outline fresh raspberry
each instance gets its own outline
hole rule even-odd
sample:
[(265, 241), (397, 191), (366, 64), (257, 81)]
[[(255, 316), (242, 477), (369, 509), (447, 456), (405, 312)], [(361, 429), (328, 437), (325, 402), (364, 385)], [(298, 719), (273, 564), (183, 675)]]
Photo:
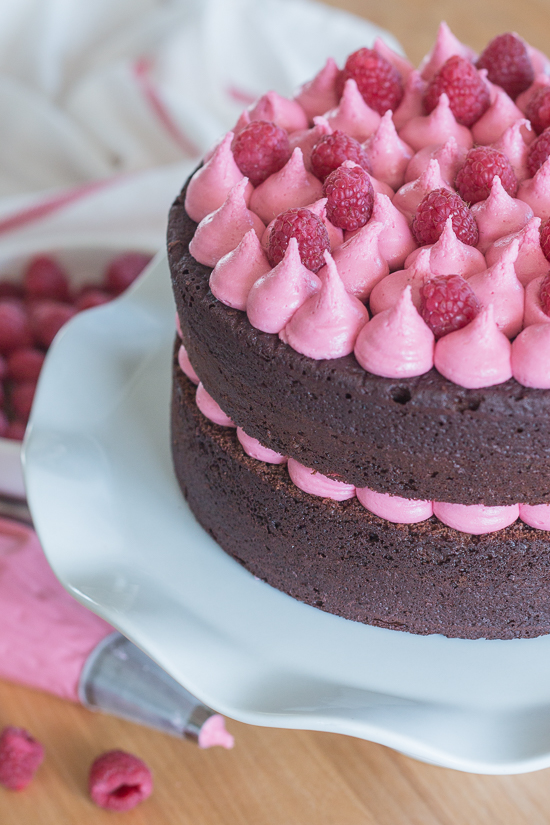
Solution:
[(444, 228), (448, 217), (452, 217), (452, 226), (456, 235), (462, 242), (475, 247), (479, 239), (479, 230), (473, 214), (458, 194), (444, 189), (437, 189), (428, 193), (419, 204), (412, 225), (413, 234), (420, 245), (432, 244), (436, 243)]
[(30, 308), (30, 323), (33, 335), (36, 343), (45, 348), (49, 347), (56, 335), (65, 323), (76, 314), (76, 309), (71, 305), (51, 300), (41, 300), (33, 303)]
[(151, 255), (140, 252), (126, 252), (116, 257), (110, 264), (106, 272), (104, 280), (104, 288), (116, 295), (118, 295), (125, 291), (136, 279), (151, 260)]
[(0, 357), (0, 380), (6, 378), (8, 374), (8, 370), (7, 361), (1, 354)]
[(113, 296), (104, 290), (92, 287), (87, 287), (89, 288), (83, 289), (75, 301), (74, 306), (78, 312), (102, 305), (112, 300)]
[(22, 441), (25, 435), (26, 427), (26, 421), (19, 419), (15, 419), (9, 423), (7, 428), (5, 432), (5, 437), (13, 440)]
[(472, 63), (456, 54), (448, 59), (430, 82), (425, 92), (423, 101), (427, 115), (435, 109), (442, 93), (446, 93), (449, 99), (451, 110), (458, 123), (470, 127), (480, 118), (490, 105), (490, 97), (489, 90)]
[(486, 199), (490, 194), (493, 178), (498, 175), (505, 190), (512, 198), (516, 195), (518, 187), (518, 181), (508, 158), (501, 152), (488, 146), (477, 146), (470, 150), (466, 156), (464, 164), (456, 175), (455, 185), (457, 190), (465, 202), (472, 204)]
[(29, 323), (29, 318), (26, 309), (20, 301), (9, 298), (0, 300), (0, 353), (6, 354), (18, 348), (32, 345), (32, 340), (31, 329)]
[(369, 160), (360, 143), (354, 138), (339, 130), (335, 130), (332, 134), (323, 136), (313, 148), (310, 160), (312, 171), (320, 180), (324, 181), (328, 175), (340, 166), (346, 161), (353, 161), (371, 174), (372, 168)]
[(465, 326), (475, 318), (480, 310), (480, 304), (472, 288), (461, 275), (450, 275), (448, 276), (437, 276), (426, 281), (421, 288), (421, 314), (423, 319), (433, 332), (436, 339)]
[(365, 225), (370, 218), (372, 213), (374, 200), (374, 191), (370, 178), (366, 171), (359, 166), (347, 167), (342, 165), (328, 176), (323, 186), (324, 194), (327, 199), (326, 211), (327, 217), (333, 225), (344, 230), (353, 231)]
[(533, 177), (550, 155), (550, 128), (546, 128), (529, 147), (527, 158), (527, 165), (529, 176)]
[(26, 730), (8, 725), (0, 735), (0, 784), (12, 790), (20, 790), (26, 787), (31, 781), (36, 771), (44, 759), (44, 751), (42, 745), (33, 738)]
[(550, 261), (550, 219), (546, 219), (546, 220), (542, 222), (539, 230), (540, 234), (540, 242), (542, 251), (547, 260)]
[(323, 255), (325, 250), (330, 251), (330, 244), (327, 230), (322, 220), (316, 215), (306, 208), (294, 208), (281, 213), (273, 222), (268, 241), (267, 256), (272, 266), (276, 266), (284, 257), (290, 238), (293, 237), (297, 240), (302, 264), (313, 272), (317, 272), (325, 263)]
[(550, 86), (543, 86), (535, 92), (528, 102), (525, 112), (525, 116), (529, 119), (535, 132), (540, 135), (546, 128), (550, 126)]
[(10, 397), (12, 409), (18, 417), (26, 421), (30, 414), (36, 389), (36, 381), (29, 380), (14, 384), (11, 389)]
[(265, 180), (272, 174), (280, 170), (290, 158), (291, 149), (287, 132), (273, 122), (257, 120), (251, 122), (238, 133), (234, 139), (232, 145), (233, 156), (240, 171), (249, 179), (253, 186), (257, 186)]
[(477, 69), (486, 69), (489, 81), (502, 87), (513, 100), (530, 86), (534, 79), (534, 71), (524, 42), (515, 33), (505, 33), (494, 38), (483, 51), (476, 63)]
[(550, 316), (550, 273), (548, 273), (541, 283), (540, 291), (539, 295), (540, 299), (541, 307), (543, 311), (546, 315)]
[(91, 766), (89, 778), (89, 790), (92, 800), (100, 807), (116, 811), (123, 811), (130, 810), (149, 797), (153, 790), (152, 776), (150, 770), (142, 760), (133, 755), (120, 750), (111, 750), (98, 757)]
[(29, 264), (23, 278), (24, 289), (27, 297), (32, 298), (44, 298), (62, 301), (70, 302), (70, 291), (68, 278), (63, 268), (54, 260), (47, 256), (37, 256)]
[(37, 380), (43, 364), (45, 356), (42, 351), (32, 347), (24, 347), (13, 351), (8, 357), (6, 365), (7, 376), (16, 381)]
[(363, 47), (349, 56), (344, 67), (342, 76), (343, 80), (352, 79), (356, 82), (358, 89), (367, 105), (382, 115), (389, 109), (394, 110), (399, 106), (403, 96), (403, 82), (400, 74), (394, 66), (384, 57), (374, 50)]
[(21, 284), (11, 281), (7, 279), (2, 279), (0, 282), (0, 299), (8, 297), (13, 298), (23, 299), (24, 295), (23, 288)]

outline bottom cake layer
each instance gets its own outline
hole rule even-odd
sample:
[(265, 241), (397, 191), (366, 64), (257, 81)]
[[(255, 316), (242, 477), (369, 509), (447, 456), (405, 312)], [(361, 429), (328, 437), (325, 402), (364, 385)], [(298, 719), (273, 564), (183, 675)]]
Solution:
[(422, 634), (440, 633), (449, 637), (502, 639), (535, 637), (550, 632), (550, 535), (518, 522), (499, 532), (478, 536), (457, 532), (434, 519), (412, 525), (392, 524), (366, 511), (356, 499), (340, 502), (317, 498), (301, 491), (290, 480), (285, 467), (261, 463), (244, 454), (234, 429), (220, 427), (207, 420), (195, 405), (195, 387), (183, 374), (174, 360), (172, 412), (172, 450), (176, 474), (183, 493), (199, 522), (226, 551), (258, 578), (301, 601), (344, 618), (376, 626)]

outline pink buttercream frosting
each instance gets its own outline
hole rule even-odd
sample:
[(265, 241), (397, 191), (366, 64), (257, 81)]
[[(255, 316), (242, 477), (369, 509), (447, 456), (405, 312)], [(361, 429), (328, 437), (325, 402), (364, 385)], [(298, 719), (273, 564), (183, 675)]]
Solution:
[(313, 495), (338, 501), (343, 501), (355, 497), (355, 486), (332, 479), (324, 475), (306, 467), (294, 459), (289, 457), (288, 462), (288, 472), (293, 483), (298, 487), (305, 492)]
[(394, 66), (401, 75), (403, 80), (406, 80), (415, 69), (408, 59), (400, 55), (388, 46), (384, 40), (378, 36), (375, 40), (372, 48)]
[(543, 323), (529, 326), (521, 332), (512, 344), (512, 370), (514, 378), (523, 386), (541, 389), (550, 389), (550, 324)]
[(205, 721), (200, 730), (198, 737), (198, 746), (202, 749), (218, 746), (228, 749), (234, 748), (234, 737), (226, 730), (224, 717), (219, 714), (213, 714)]
[(281, 334), (281, 338), (297, 351), (316, 360), (337, 358), (350, 354), (353, 350), (357, 335), (369, 318), (367, 309), (355, 296), (347, 292), (339, 275), (333, 259), (328, 252), (324, 252), (326, 265), (318, 272), (321, 283), (320, 291), (305, 301), (292, 317)]
[(372, 184), (374, 192), (377, 193), (386, 195), (390, 200), (393, 200), (394, 194), (394, 190), (389, 186), (383, 182), (371, 175), (369, 175), (370, 180)]
[(474, 291), (482, 307), (492, 305), (497, 326), (508, 338), (512, 339), (522, 330), (525, 301), (525, 292), (515, 273), (514, 263), (517, 258), (519, 243), (517, 239), (508, 246), (498, 261), (485, 271), (471, 276), (468, 282)]
[(231, 189), (223, 205), (218, 209), (204, 218), (199, 224), (189, 245), (189, 250), (195, 259), (200, 263), (212, 267), (227, 253), (236, 248), (246, 233), (252, 228), (260, 239), (265, 231), (265, 226), (258, 216), (246, 207), (245, 193), (248, 183), (248, 179), (244, 178)]
[(525, 43), (528, 53), (535, 75), (542, 74), (548, 76), (550, 73), (550, 61), (546, 54), (527, 43)]
[(441, 22), (438, 31), (436, 41), (433, 48), (423, 60), (420, 66), (420, 70), (423, 78), (430, 81), (447, 60), (454, 55), (458, 55), (468, 60), (475, 60), (475, 52), (471, 49), (459, 41), (453, 34), (445, 22)]
[(356, 495), (361, 504), (368, 510), (379, 517), (391, 522), (405, 524), (421, 522), (431, 517), (433, 513), (433, 503), (429, 501), (409, 499), (379, 493), (365, 487), (356, 489)]
[(421, 303), (421, 289), (426, 279), (431, 277), (435, 274), (430, 268), (430, 257), (431, 249), (425, 247), (418, 250), (418, 254), (406, 269), (391, 273), (376, 285), (370, 295), (369, 303), (372, 314), (377, 314), (395, 306), (407, 286), (411, 287), (411, 298), (415, 307), (420, 311)]
[(418, 151), (409, 162), (405, 175), (405, 182), (413, 181), (420, 177), (432, 159), (438, 160), (441, 176), (452, 188), (457, 173), (464, 163), (468, 151), (464, 146), (459, 146), (452, 135), (445, 143), (427, 146)]
[(519, 249), (517, 258), (514, 265), (518, 278), (524, 286), (537, 277), (544, 274), (550, 269), (550, 265), (543, 253), (540, 244), (540, 232), (541, 218), (533, 217), (522, 229), (517, 232), (506, 235), (498, 239), (490, 246), (485, 255), (488, 267), (492, 265), (500, 259), (506, 249), (517, 239), (519, 240)]
[(176, 311), (175, 318), (175, 324), (177, 333), (180, 339), (182, 338), (182, 330), (180, 321), (178, 313)]
[(301, 263), (297, 240), (291, 237), (283, 260), (253, 284), (248, 296), (246, 309), (249, 321), (255, 328), (268, 333), (278, 333), (282, 330), (299, 307), (313, 294), (319, 290), (321, 284), (319, 278)]
[(390, 270), (395, 270), (400, 268), (409, 254), (416, 249), (416, 242), (409, 227), (408, 221), (402, 213), (396, 208), (388, 197), (379, 193), (375, 193), (372, 215), (370, 221), (383, 223), (383, 228), (378, 239), (378, 244), (381, 255), (387, 262)]
[(544, 312), (540, 299), (540, 293), (541, 287), (546, 275), (541, 275), (528, 283), (525, 289), (525, 309), (523, 323), (523, 327), (528, 327), (534, 324), (541, 324), (550, 323), (550, 316)]
[[(444, 229), (436, 243), (421, 249), (430, 249), (430, 270), (437, 275), (447, 275), (458, 274), (467, 279), (477, 273), (485, 271), (487, 267), (483, 254), (473, 247), (460, 241), (455, 234), (452, 224), (452, 217), (448, 217)], [(405, 261), (406, 269), (412, 265), (422, 250), (418, 249), (412, 252)]]
[(404, 126), (407, 121), (414, 117), (420, 116), (424, 114), (423, 99), (427, 84), (422, 78), (417, 70), (413, 70), (408, 76), (404, 86), (403, 96), (401, 102), (398, 107), (393, 113), (393, 119), (395, 127), (398, 131)]
[(235, 135), (239, 134), (251, 121), (249, 111), (245, 109), (240, 115), (235, 125), (232, 130)]
[(508, 158), (519, 182), (523, 181), (530, 176), (527, 165), (527, 160), (529, 149), (529, 145), (535, 137), (529, 121), (524, 119), (517, 121), (507, 128), (498, 140), (491, 144), (493, 148), (505, 154)]
[(183, 372), (193, 383), (198, 384), (200, 380), (191, 364), (187, 351), (182, 343), (179, 348), (178, 353), (178, 364)]
[(433, 368), (434, 337), (432, 332), (420, 316), (412, 301), (410, 284), (405, 289), (395, 306), (376, 315), (365, 325), (359, 334), (355, 348), (355, 356), (363, 368), (375, 375), (391, 378), (401, 378), (421, 375)]
[(511, 362), (511, 345), (509, 340), (496, 326), (492, 304), (486, 309), (482, 310), (475, 319), (466, 326), (439, 339), (435, 347), (434, 363), (437, 370), (445, 377), (454, 383), (467, 388), (474, 389), (500, 384), (512, 377)]
[(340, 71), (333, 58), (328, 58), (324, 66), (311, 81), (307, 82), (300, 87), (294, 98), (302, 107), (310, 121), (316, 116), (337, 107), (339, 100), (337, 86)]
[(239, 310), (245, 310), (249, 292), (255, 282), (270, 271), (271, 267), (254, 230), (250, 229), (244, 236), (237, 247), (221, 258), (217, 263), (210, 276), (210, 288), (215, 297), (226, 305)]
[(503, 89), (495, 86), (495, 96), (489, 107), (470, 129), (475, 143), (486, 145), (490, 144), (498, 140), (508, 128), (518, 121), (523, 121), (524, 117), (522, 112)]
[(480, 535), (497, 531), (506, 528), (519, 518), (519, 505), (488, 507), (482, 504), (478, 505), (468, 505), (434, 502), (434, 515), (446, 525), (458, 531), (475, 535)]
[(361, 300), (367, 300), (374, 285), (389, 273), (389, 267), (387, 261), (382, 257), (379, 247), (379, 239), (384, 228), (382, 223), (370, 221), (336, 249), (333, 256), (340, 276), (347, 290)]
[(264, 224), (268, 224), (281, 213), (291, 208), (304, 206), (323, 197), (323, 186), (319, 179), (305, 169), (301, 148), (297, 147), (293, 151), (289, 160), (279, 171), (271, 175), (254, 190), (250, 200), (250, 209), (257, 214)]
[(326, 215), (326, 210), (327, 198), (322, 198), (313, 203), (305, 205), (308, 209), (319, 217), (324, 223), (328, 233), (331, 250), (334, 250), (344, 242), (344, 231), (338, 227), (335, 227), (328, 219)]
[(523, 92), (517, 97), (515, 103), (522, 112), (525, 113), (528, 105), (532, 97), (538, 92), (540, 88), (550, 85), (550, 78), (545, 72), (537, 72), (535, 76), (533, 83)]
[(353, 79), (348, 79), (345, 83), (343, 93), (338, 106), (324, 114), (333, 130), (342, 130), (362, 143), (375, 132), (380, 123), (380, 115), (366, 104)]
[(550, 504), (531, 505), (519, 504), (519, 518), (525, 523), (536, 529), (550, 531)]
[(295, 100), (290, 100), (273, 91), (269, 91), (257, 100), (249, 109), (249, 115), (251, 120), (261, 120), (273, 122), (290, 133), (299, 130), (307, 129), (308, 125), (308, 118), (300, 103)]
[(313, 149), (322, 137), (332, 133), (332, 129), (324, 117), (319, 116), (314, 118), (314, 126), (309, 129), (296, 132), (289, 137), (291, 151), (298, 147), (302, 152), (304, 165), (307, 171), (311, 173), (311, 154)]
[(414, 152), (398, 135), (392, 119), (392, 113), (389, 109), (383, 116), (376, 132), (362, 145), (371, 164), (374, 176), (396, 190), (403, 184), (405, 171)]
[(287, 460), (286, 457), (264, 446), (256, 439), (248, 435), (239, 427), (237, 427), (237, 437), (247, 455), (255, 459), (266, 463), (278, 465), (285, 464)]
[(494, 176), (490, 193), (487, 199), (474, 203), (471, 209), (479, 229), (479, 241), (477, 247), (482, 253), (486, 252), (490, 245), (501, 236), (516, 232), (523, 228), (533, 217), (533, 212), (530, 206), (521, 200), (511, 197), (503, 187), (499, 176)]
[(201, 381), (197, 387), (195, 398), (196, 404), (199, 409), (205, 417), (217, 425), (227, 427), (235, 427), (234, 423), (224, 412), (214, 399), (208, 394)]
[(425, 195), (434, 190), (443, 188), (448, 190), (452, 190), (448, 183), (442, 178), (438, 161), (432, 158), (418, 179), (405, 184), (397, 191), (393, 199), (393, 205), (401, 211), (411, 225), (418, 207)]
[(406, 123), (399, 132), (400, 137), (416, 151), (430, 145), (441, 144), (447, 141), (450, 136), (454, 137), (458, 145), (462, 146), (469, 150), (473, 145), (473, 140), (470, 130), (457, 122), (451, 110), (448, 96), (444, 93), (440, 96), (438, 104), (428, 116), (421, 115), (413, 118)]
[[(195, 221), (199, 222), (208, 215), (223, 205), (232, 187), (245, 177), (236, 165), (231, 148), (234, 132), (229, 132), (219, 144), (209, 160), (195, 172), (188, 184), (185, 200), (185, 208), (189, 216)], [(248, 203), (253, 190), (252, 184), (248, 183), (245, 192), (245, 201)]]
[(548, 158), (537, 171), (534, 177), (526, 179), (520, 183), (516, 197), (530, 206), (535, 216), (539, 217), (543, 220), (550, 218), (550, 158)]

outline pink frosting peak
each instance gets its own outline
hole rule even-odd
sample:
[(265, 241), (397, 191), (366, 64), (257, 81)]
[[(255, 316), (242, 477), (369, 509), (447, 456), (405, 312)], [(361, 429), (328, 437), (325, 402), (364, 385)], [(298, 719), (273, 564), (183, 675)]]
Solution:
[(318, 216), (324, 223), (328, 233), (331, 250), (335, 249), (343, 243), (344, 239), (344, 231), (338, 227), (335, 227), (328, 219), (326, 215), (326, 208), (327, 198), (322, 198), (305, 207)]
[(493, 308), (491, 304), (487, 309), (482, 310), (474, 320), (464, 327), (439, 339), (435, 347), (434, 361), (436, 369), (445, 377), (457, 385), (472, 389), (477, 389), (503, 383), (512, 377), (511, 362), (511, 345), (509, 340), (498, 328), (495, 321)]
[(273, 122), (290, 133), (299, 130), (307, 129), (308, 125), (308, 118), (304, 110), (296, 100), (290, 100), (280, 95), (274, 91), (269, 91), (257, 100), (249, 109), (250, 120), (263, 120)]
[(386, 184), (373, 176), (369, 175), (370, 180), (372, 184), (374, 192), (377, 193), (386, 195), (390, 200), (393, 200), (394, 194), (394, 190)]
[(467, 148), (458, 145), (455, 138), (451, 136), (445, 143), (427, 146), (417, 152), (409, 163), (405, 175), (405, 182), (413, 181), (419, 177), (427, 167), (430, 160), (435, 159), (439, 164), (441, 176), (449, 186), (453, 185), (457, 173), (463, 164), (467, 154)]
[(405, 269), (391, 273), (376, 285), (370, 295), (369, 303), (372, 314), (377, 314), (395, 306), (407, 286), (411, 287), (411, 300), (418, 311), (421, 306), (421, 290), (426, 278), (434, 277), (430, 265), (430, 248), (425, 247), (418, 250), (418, 254), (410, 266)]
[(475, 143), (485, 145), (493, 143), (501, 137), (505, 130), (518, 121), (523, 120), (525, 116), (502, 88), (496, 86), (494, 99), (489, 107), (471, 128), (473, 138)]
[(520, 183), (517, 194), (517, 198), (525, 202), (532, 208), (534, 215), (544, 220), (550, 217), (550, 158), (548, 158), (537, 171), (534, 177), (525, 180)]
[(193, 383), (198, 384), (200, 380), (190, 362), (187, 351), (182, 343), (178, 351), (178, 364), (183, 372)]
[[(422, 249), (430, 249), (430, 268), (434, 275), (447, 275), (458, 274), (467, 279), (473, 275), (486, 270), (486, 262), (483, 254), (473, 247), (460, 241), (455, 234), (452, 224), (452, 217), (448, 217), (444, 229), (436, 243)], [(409, 267), (417, 258), (421, 250), (414, 250), (405, 261), (405, 266)]]
[(239, 134), (251, 121), (249, 112), (246, 108), (241, 114), (238, 119), (232, 131), (233, 131), (235, 135)]
[(416, 249), (416, 242), (413, 236), (406, 218), (393, 204), (387, 196), (379, 193), (375, 193), (371, 222), (381, 222), (384, 227), (378, 239), (379, 249), (382, 256), (387, 262), (391, 271), (402, 267), (405, 260), (410, 253)]
[(234, 185), (222, 206), (212, 213), (206, 216), (199, 224), (189, 245), (189, 250), (195, 259), (200, 263), (212, 267), (225, 255), (236, 247), (247, 232), (252, 228), (261, 239), (266, 227), (258, 216), (247, 208), (245, 194), (248, 183), (248, 178), (243, 178), (240, 182)]
[(337, 84), (340, 71), (334, 60), (329, 57), (324, 66), (311, 81), (307, 82), (301, 86), (294, 98), (302, 107), (310, 121), (316, 116), (337, 107), (339, 99), (337, 89)]
[(353, 79), (348, 79), (345, 83), (343, 93), (338, 106), (327, 112), (325, 116), (333, 130), (342, 130), (362, 143), (375, 132), (380, 122), (380, 115), (366, 104)]
[(324, 136), (332, 133), (332, 129), (324, 117), (319, 116), (314, 118), (314, 126), (309, 129), (296, 132), (291, 135), (289, 140), (291, 151), (298, 147), (302, 150), (304, 165), (309, 173), (311, 170), (311, 154), (314, 147), (320, 139)]
[(356, 233), (334, 251), (334, 259), (340, 276), (347, 290), (361, 300), (366, 300), (375, 284), (389, 273), (389, 267), (386, 260), (382, 257), (379, 247), (379, 239), (384, 227), (381, 223), (371, 220)]
[(532, 97), (538, 92), (540, 88), (550, 85), (550, 77), (544, 72), (540, 72), (535, 75), (533, 83), (523, 92), (516, 98), (516, 104), (521, 111), (525, 113), (528, 105)]
[(198, 385), (195, 398), (197, 407), (207, 419), (220, 426), (235, 427), (234, 423), (231, 420), (212, 397), (208, 394), (201, 381)]
[[(231, 148), (234, 133), (229, 131), (216, 148), (210, 159), (195, 172), (188, 184), (185, 201), (185, 208), (187, 213), (194, 221), (199, 222), (205, 217), (219, 208), (225, 201), (232, 187), (245, 177), (236, 165)], [(245, 194), (245, 200), (249, 201), (253, 188), (249, 182)]]
[(438, 31), (436, 41), (432, 50), (421, 62), (420, 69), (422, 76), (425, 80), (431, 80), (443, 65), (451, 56), (458, 55), (468, 60), (475, 60), (475, 54), (470, 48), (460, 42), (453, 34), (448, 26), (445, 22), (441, 22)]
[(224, 717), (219, 714), (213, 714), (206, 720), (201, 729), (198, 736), (198, 744), (199, 748), (209, 748), (215, 746), (219, 746), (231, 750), (234, 746), (234, 737), (226, 730)]
[(359, 501), (367, 510), (384, 519), (393, 523), (409, 524), (423, 521), (431, 517), (433, 513), (433, 505), (431, 501), (410, 499), (379, 493), (365, 487), (356, 489), (356, 494)]
[(319, 179), (305, 169), (301, 148), (296, 147), (293, 151), (289, 160), (279, 171), (271, 175), (255, 189), (250, 200), (250, 209), (255, 212), (264, 223), (268, 224), (281, 213), (291, 208), (304, 206), (323, 197), (323, 187)]
[(286, 457), (270, 449), (265, 447), (256, 439), (248, 435), (239, 427), (237, 427), (237, 437), (246, 454), (255, 459), (266, 463), (278, 465), (285, 464), (287, 460)]
[(397, 189), (403, 184), (405, 171), (413, 154), (413, 150), (397, 134), (392, 118), (392, 111), (388, 110), (383, 116), (375, 133), (365, 142), (363, 147), (370, 161), (374, 176), (388, 185), (393, 189)]
[(237, 247), (219, 260), (210, 275), (210, 288), (215, 297), (226, 305), (239, 310), (245, 310), (249, 292), (255, 282), (270, 271), (271, 267), (255, 232), (251, 229), (244, 236)]
[(492, 305), (497, 326), (508, 338), (513, 339), (522, 329), (525, 301), (525, 295), (524, 290), (515, 273), (514, 263), (517, 258), (520, 242), (516, 239), (503, 253), (499, 261), (485, 271), (474, 275), (468, 281), (483, 308)]
[(293, 458), (288, 458), (288, 472), (293, 483), (299, 488), (309, 494), (338, 501), (343, 501), (355, 497), (355, 488), (353, 485), (332, 479), (301, 464)]
[(320, 288), (320, 279), (301, 263), (297, 239), (291, 238), (282, 261), (266, 274), (256, 281), (249, 292), (246, 309), (249, 321), (255, 328), (268, 333), (278, 333), (283, 329), (297, 309), (314, 293)]
[(512, 370), (514, 378), (523, 386), (541, 389), (550, 389), (550, 324), (546, 323), (532, 325), (523, 330), (512, 344)]
[(535, 75), (542, 74), (548, 76), (550, 73), (550, 61), (547, 55), (529, 44), (525, 43), (528, 53)]
[(373, 317), (363, 328), (359, 334), (355, 348), (355, 356), (362, 367), (373, 374), (390, 378), (402, 378), (422, 375), (433, 367), (434, 337), (432, 332), (420, 316), (412, 301), (411, 286), (408, 284), (393, 308), (381, 312)]
[(458, 531), (475, 535), (480, 535), (497, 531), (503, 529), (516, 521), (519, 516), (519, 505), (488, 507), (482, 504), (478, 505), (468, 505), (434, 502), (434, 515), (445, 524)]
[(486, 253), (487, 266), (491, 266), (500, 259), (504, 251), (515, 239), (519, 239), (519, 253), (514, 265), (518, 279), (524, 286), (537, 277), (546, 273), (550, 267), (549, 263), (543, 253), (540, 244), (540, 232), (541, 218), (533, 217), (521, 230), (501, 237), (490, 246)]
[(492, 148), (500, 151), (507, 156), (519, 182), (524, 180), (529, 177), (529, 173), (527, 165), (527, 158), (529, 150), (529, 145), (535, 137), (534, 133), (528, 120), (518, 120), (506, 129), (498, 140), (492, 144)]
[(542, 275), (535, 278), (528, 283), (525, 289), (525, 309), (524, 313), (523, 326), (526, 327), (537, 324), (545, 324), (550, 323), (550, 316), (545, 313), (542, 307), (540, 296), (541, 287), (546, 275)]
[(550, 530), (550, 504), (531, 505), (519, 504), (519, 518), (525, 523), (539, 530)]
[(454, 137), (458, 145), (462, 146), (469, 150), (473, 145), (473, 140), (470, 130), (457, 122), (450, 108), (449, 97), (444, 93), (440, 96), (438, 104), (429, 115), (415, 117), (408, 121), (399, 132), (401, 138), (416, 151), (430, 145), (444, 143), (450, 136)]
[(402, 76), (403, 80), (406, 80), (414, 70), (413, 66), (408, 60), (397, 53), (387, 45), (385, 41), (381, 37), (377, 37), (374, 42), (373, 49), (392, 64)]
[(352, 353), (359, 330), (365, 325), (369, 318), (367, 309), (357, 298), (347, 292), (339, 275), (333, 259), (328, 252), (324, 252), (326, 265), (318, 272), (322, 283), (320, 291), (305, 301), (292, 317), (281, 334), (281, 338), (297, 351), (308, 357), (318, 360), (339, 358)]
[(407, 121), (414, 117), (420, 116), (424, 114), (423, 103), (423, 99), (427, 84), (422, 78), (417, 70), (413, 70), (408, 76), (404, 86), (403, 96), (400, 104), (393, 114), (394, 125), (398, 131), (404, 126)]
[(486, 252), (493, 242), (502, 236), (519, 231), (533, 218), (533, 211), (530, 206), (523, 201), (510, 196), (503, 187), (499, 176), (494, 176), (491, 191), (487, 199), (474, 204), (471, 209), (479, 229), (479, 241), (477, 247), (482, 253)]
[(434, 190), (443, 188), (448, 190), (452, 190), (448, 183), (442, 178), (438, 161), (433, 158), (419, 177), (415, 180), (405, 184), (397, 191), (393, 199), (393, 205), (402, 212), (406, 219), (411, 225), (418, 207), (425, 195)]

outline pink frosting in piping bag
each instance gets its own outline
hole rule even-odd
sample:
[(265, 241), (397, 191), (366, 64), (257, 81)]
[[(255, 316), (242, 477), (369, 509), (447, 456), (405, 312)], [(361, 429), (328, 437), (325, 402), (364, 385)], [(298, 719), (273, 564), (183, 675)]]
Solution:
[(290, 477), (294, 484), (306, 493), (324, 498), (328, 498), (337, 501), (343, 501), (355, 497), (355, 486), (334, 480), (324, 475), (306, 467), (292, 458), (288, 458), (288, 470)]
[(498, 239), (490, 246), (485, 255), (488, 266), (491, 266), (501, 258), (507, 248), (517, 239), (519, 240), (519, 249), (517, 258), (513, 264), (518, 278), (524, 286), (537, 277), (546, 273), (550, 268), (550, 264), (543, 253), (540, 244), (540, 232), (541, 218), (533, 217), (522, 229), (517, 232), (509, 234)]
[(441, 177), (452, 187), (457, 173), (463, 164), (467, 154), (467, 149), (457, 144), (456, 139), (452, 136), (443, 144), (430, 145), (418, 150), (409, 163), (405, 175), (405, 182), (415, 181), (425, 170), (430, 160), (435, 159), (439, 164)]
[(254, 230), (250, 229), (244, 236), (237, 247), (219, 260), (210, 275), (210, 288), (215, 297), (226, 305), (239, 310), (245, 310), (249, 292), (255, 282), (272, 269)]
[[(189, 216), (195, 221), (199, 222), (208, 215), (222, 206), (233, 186), (241, 181), (244, 177), (235, 162), (231, 148), (234, 132), (228, 132), (216, 148), (209, 160), (195, 172), (188, 184), (185, 200), (185, 208)], [(245, 191), (245, 200), (248, 205), (253, 188), (249, 181)]]
[(271, 175), (254, 190), (250, 200), (250, 209), (257, 214), (266, 225), (273, 220), (281, 213), (290, 208), (304, 206), (323, 197), (323, 187), (319, 179), (305, 169), (301, 148), (297, 147), (293, 151), (291, 157), (282, 169)]
[(455, 234), (452, 224), (452, 217), (448, 217), (444, 229), (436, 243), (427, 247), (413, 251), (405, 261), (406, 269), (411, 266), (423, 249), (430, 249), (430, 268), (435, 275), (445, 275), (458, 274), (467, 279), (474, 274), (485, 271), (486, 267), (486, 262), (483, 254), (473, 247), (460, 241)]
[(364, 142), (363, 147), (372, 167), (373, 175), (379, 180), (385, 183), (395, 190), (403, 184), (405, 172), (409, 162), (413, 155), (413, 150), (398, 135), (392, 119), (392, 113), (389, 109), (383, 116), (375, 133)]
[(407, 121), (414, 117), (420, 116), (424, 114), (423, 103), (423, 98), (427, 84), (421, 77), (419, 71), (413, 70), (406, 79), (404, 87), (403, 97), (398, 107), (393, 113), (393, 120), (395, 127), (398, 131), (402, 128)]
[(499, 176), (494, 176), (490, 193), (486, 199), (474, 204), (471, 209), (479, 229), (479, 241), (477, 247), (482, 253), (486, 252), (490, 245), (501, 236), (519, 231), (533, 218), (533, 212), (530, 206), (518, 199), (510, 196), (503, 187)]
[(541, 275), (528, 283), (525, 289), (525, 309), (524, 313), (523, 326), (526, 327), (536, 324), (550, 323), (550, 317), (543, 311), (540, 299), (540, 289), (546, 275)]
[(320, 291), (305, 301), (295, 313), (279, 336), (295, 350), (315, 360), (337, 358), (350, 354), (353, 350), (358, 333), (368, 320), (369, 316), (366, 308), (357, 298), (346, 291), (330, 253), (324, 252), (325, 265), (318, 273), (321, 283)]
[(420, 248), (418, 255), (406, 269), (394, 272), (387, 276), (374, 287), (369, 299), (371, 312), (377, 314), (395, 306), (407, 286), (411, 287), (411, 298), (415, 307), (420, 311), (421, 303), (421, 289), (426, 279), (434, 276), (430, 263), (431, 248)]
[(523, 386), (544, 389), (550, 389), (550, 324), (543, 323), (529, 326), (521, 332), (512, 344), (512, 370), (514, 378)]
[(257, 100), (249, 109), (249, 115), (251, 120), (261, 120), (273, 122), (290, 133), (299, 130), (307, 129), (308, 125), (308, 118), (304, 110), (296, 100), (290, 100), (273, 91), (269, 91)]
[(294, 98), (302, 107), (310, 121), (316, 116), (337, 107), (338, 101), (337, 84), (340, 71), (333, 58), (328, 58), (325, 65), (312, 80), (302, 85)]
[(522, 330), (525, 301), (524, 289), (517, 278), (514, 267), (514, 262), (517, 258), (519, 243), (517, 239), (506, 249), (499, 261), (485, 271), (472, 276), (468, 281), (483, 308), (492, 305), (497, 326), (508, 338), (512, 339)]
[(375, 132), (380, 123), (380, 115), (366, 104), (353, 79), (348, 79), (345, 83), (343, 93), (338, 106), (324, 115), (333, 130), (342, 130), (362, 143)]
[(423, 78), (430, 81), (443, 65), (451, 56), (458, 55), (468, 60), (475, 60), (475, 52), (457, 39), (451, 31), (445, 22), (441, 22), (439, 26), (436, 42), (431, 50), (421, 63), (420, 70)]
[(440, 97), (437, 107), (427, 116), (417, 116), (408, 121), (399, 132), (400, 137), (416, 151), (430, 145), (441, 144), (447, 141), (450, 136), (454, 137), (458, 145), (470, 149), (473, 145), (473, 140), (470, 130), (457, 122), (450, 108), (448, 96), (444, 93)]
[(347, 290), (361, 300), (366, 300), (375, 284), (389, 273), (389, 267), (386, 260), (382, 257), (379, 247), (379, 238), (384, 228), (382, 223), (370, 221), (336, 249), (333, 256), (340, 276)]

